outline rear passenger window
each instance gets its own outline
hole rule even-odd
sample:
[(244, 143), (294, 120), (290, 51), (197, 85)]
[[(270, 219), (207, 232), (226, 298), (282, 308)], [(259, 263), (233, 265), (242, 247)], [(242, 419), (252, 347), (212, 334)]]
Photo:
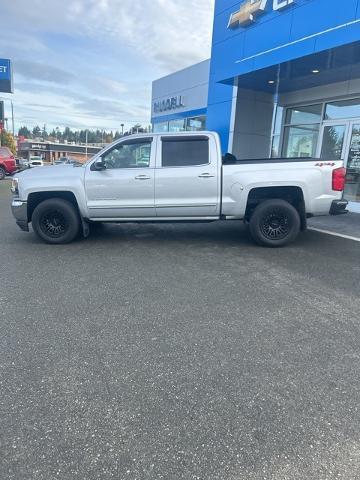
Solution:
[(162, 137), (162, 167), (181, 167), (203, 165), (209, 163), (209, 141), (208, 137), (202, 136), (196, 137)]

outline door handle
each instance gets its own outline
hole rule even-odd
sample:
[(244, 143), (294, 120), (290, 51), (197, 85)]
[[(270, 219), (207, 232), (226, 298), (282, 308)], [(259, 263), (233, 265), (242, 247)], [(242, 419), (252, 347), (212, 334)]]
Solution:
[(199, 178), (214, 178), (215, 176), (216, 175), (212, 175), (209, 173), (204, 173), (200, 175), (199, 174)]
[(135, 179), (136, 180), (149, 180), (152, 178), (146, 175), (138, 175), (140, 176), (136, 176)]

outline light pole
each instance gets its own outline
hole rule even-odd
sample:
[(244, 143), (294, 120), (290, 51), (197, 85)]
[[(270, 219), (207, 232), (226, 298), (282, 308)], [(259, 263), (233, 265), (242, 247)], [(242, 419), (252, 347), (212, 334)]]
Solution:
[(86, 162), (88, 159), (88, 131), (86, 128), (85, 135), (85, 148)]
[(122, 130), (121, 133), (123, 137), (124, 134), (124, 125), (122, 122), (121, 126)]
[(13, 103), (11, 100), (11, 107), (12, 123), (12, 133), (15, 138), (15, 133), (14, 118), (14, 112)]

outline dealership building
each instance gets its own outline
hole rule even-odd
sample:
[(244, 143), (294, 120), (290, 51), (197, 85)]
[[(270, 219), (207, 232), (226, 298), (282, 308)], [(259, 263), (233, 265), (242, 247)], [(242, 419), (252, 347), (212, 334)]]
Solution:
[(242, 2), (231, 0), (215, 0), (214, 28), (211, 59), (153, 82), (152, 119), (154, 131), (169, 131), (214, 130), (220, 134), (223, 153), (229, 151), (241, 159), (288, 157), (318, 157), (328, 160), (343, 159), (348, 169), (345, 197), (350, 201), (351, 210), (360, 212), (360, 0), (247, 0)]

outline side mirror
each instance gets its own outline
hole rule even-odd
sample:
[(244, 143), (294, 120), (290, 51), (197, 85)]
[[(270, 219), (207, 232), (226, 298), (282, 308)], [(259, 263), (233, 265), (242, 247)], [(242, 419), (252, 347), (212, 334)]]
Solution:
[(237, 158), (232, 154), (230, 153), (226, 153), (223, 157), (223, 164), (232, 164), (237, 162)]
[(94, 171), (101, 171), (106, 170), (106, 165), (102, 157), (99, 157), (91, 166), (91, 170)]

